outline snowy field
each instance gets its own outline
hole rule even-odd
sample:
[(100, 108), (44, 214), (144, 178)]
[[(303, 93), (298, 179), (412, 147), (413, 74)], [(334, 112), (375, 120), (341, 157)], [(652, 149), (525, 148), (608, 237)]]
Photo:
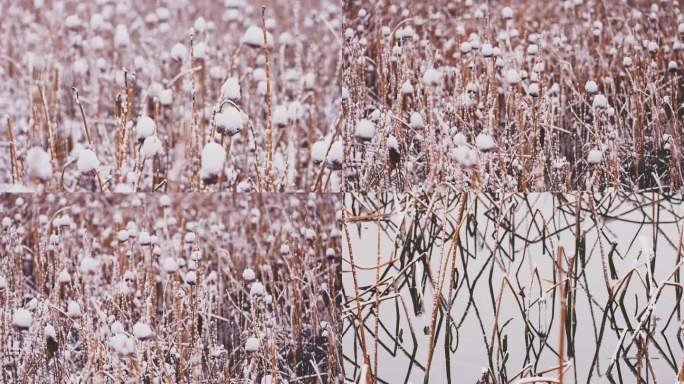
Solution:
[(541, 194), (501, 197), (470, 194), (460, 215), (461, 195), (420, 199), (407, 195), (345, 198), (345, 207), (349, 210), (343, 243), (343, 284), (345, 296), (342, 327), (346, 379), (367, 383), (416, 383), (667, 383), (684, 381), (684, 347), (682, 298), (682, 232), (684, 228), (684, 203), (679, 199), (666, 199), (661, 195), (604, 196), (593, 201), (585, 194), (578, 206), (576, 195)]
[(0, 349), (1, 383), (326, 383), (339, 381), (342, 373), (341, 347), (339, 339), (340, 237), (336, 216), (340, 201), (329, 196), (307, 195), (183, 194), (111, 195), (99, 194), (74, 194), (67, 196), (6, 195), (0, 199)]
[(0, 73), (1, 150), (0, 159), (0, 191), (204, 191), (336, 191), (341, 189), (342, 144), (338, 129), (340, 122), (340, 87), (341, 9), (335, 1), (321, 0), (255, 2), (239, 0), (108, 1), (21, 0), (2, 3), (0, 12), (3, 16)]
[(0, 383), (144, 383), (329, 384), (462, 383), (495, 384), (684, 382), (684, 326), (681, 279), (684, 175), (684, 8), (681, 0), (11, 0), (0, 2)]
[(344, 129), (346, 151), (346, 189), (355, 191), (456, 189), (461, 190), (551, 191), (661, 188), (679, 190), (683, 183), (684, 105), (684, 15), (681, 1), (566, 0), (562, 1), (521, 0), (517, 1), (354, 1), (345, 2), (343, 95), (347, 112)]

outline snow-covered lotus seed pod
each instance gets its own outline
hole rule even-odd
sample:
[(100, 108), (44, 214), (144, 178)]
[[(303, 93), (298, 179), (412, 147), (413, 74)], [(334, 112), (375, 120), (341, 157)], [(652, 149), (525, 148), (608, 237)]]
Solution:
[(354, 134), (359, 140), (367, 142), (372, 140), (375, 135), (375, 124), (367, 119), (361, 119), (356, 125)]
[(219, 175), (223, 168), (226, 157), (226, 152), (223, 146), (218, 143), (210, 142), (205, 145), (201, 153), (201, 162), (200, 175), (205, 181), (209, 181)]
[(341, 170), (343, 166), (343, 160), (344, 144), (342, 140), (336, 140), (330, 148), (326, 164), (329, 169), (334, 170)]
[(600, 163), (603, 159), (603, 153), (598, 149), (591, 149), (588, 154), (587, 157), (587, 162), (590, 164), (596, 164)]
[(145, 139), (141, 148), (141, 155), (143, 159), (151, 158), (155, 156), (164, 154), (163, 146), (161, 140), (155, 135), (148, 137)]
[(188, 57), (188, 51), (187, 47), (183, 44), (179, 42), (175, 44), (172, 48), (170, 52), (171, 57), (175, 60), (182, 61), (187, 57)]
[(598, 91), (598, 85), (592, 80), (588, 80), (590, 81), (587, 81), (584, 88), (587, 93), (592, 94), (596, 94)]
[[(253, 25), (248, 27), (241, 39), (241, 43), (254, 48), (262, 48), (264, 45), (264, 33), (263, 28)], [(273, 47), (273, 38), (271, 34), (267, 30), (267, 41), (269, 47)]]
[(33, 316), (31, 312), (23, 308), (18, 308), (14, 313), (12, 319), (12, 325), (20, 330), (26, 330), (30, 328), (33, 322)]
[(428, 68), (424, 73), (422, 77), (422, 83), (426, 86), (437, 86), (441, 84), (442, 74), (440, 71), (434, 68)]
[(148, 137), (152, 136), (154, 134), (156, 125), (153, 119), (147, 115), (139, 116), (136, 126), (136, 137), (138, 141), (143, 141)]
[(241, 99), (241, 88), (237, 77), (229, 77), (225, 81), (221, 87), (221, 92), (224, 98), (236, 102)]
[(82, 173), (86, 173), (91, 172), (97, 169), (101, 165), (94, 151), (87, 149), (82, 149), (79, 153), (77, 162), (77, 166), (78, 170)]
[(248, 268), (245, 268), (242, 274), (243, 279), (248, 282), (255, 280), (256, 276), (254, 271), (252, 269)]
[(484, 133), (480, 133), (476, 138), (475, 143), (478, 149), (482, 152), (487, 152), (492, 150), (496, 148), (496, 145), (492, 136)]
[(134, 324), (133, 329), (133, 335), (139, 340), (143, 341), (148, 339), (152, 337), (153, 333), (152, 329), (149, 324), (139, 321)]
[(247, 120), (246, 116), (240, 111), (232, 105), (224, 107), (223, 111), (216, 115), (216, 120), (217, 132), (229, 136), (235, 135), (241, 132)]
[(258, 338), (254, 337), (250, 337), (246, 340), (245, 345), (245, 350), (248, 352), (255, 352), (259, 350), (261, 346), (261, 344)]
[(27, 151), (26, 160), (27, 171), (30, 177), (45, 181), (46, 181), (52, 178), (53, 170), (50, 156), (46, 151), (39, 147), (32, 147)]

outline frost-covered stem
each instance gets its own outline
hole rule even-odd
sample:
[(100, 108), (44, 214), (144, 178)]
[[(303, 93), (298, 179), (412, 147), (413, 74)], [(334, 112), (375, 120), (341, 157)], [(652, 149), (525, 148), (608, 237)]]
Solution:
[(267, 164), (266, 173), (267, 183), (266, 187), (268, 191), (273, 191), (274, 183), (272, 169), (272, 159), (273, 155), (272, 146), (272, 100), (270, 76), (270, 67), (269, 52), (267, 36), (267, 31), (265, 21), (265, 13), (266, 7), (262, 5), (262, 29), (264, 42), (263, 47), (265, 59), (266, 85), (267, 120), (266, 144), (267, 154)]
[(492, 101), (494, 112), (494, 121), (492, 125), (493, 129), (491, 130), (495, 140), (499, 140), (499, 135), (498, 135), (500, 120), (500, 107), (499, 102), (498, 87), (496, 79), (496, 59), (492, 57), (491, 84), (491, 89), (489, 93)]
[(342, 119), (342, 111), (338, 116), (337, 120), (335, 124), (335, 130), (328, 146), (324, 157), (323, 161), (322, 161), (315, 179), (314, 183), (313, 192), (320, 192), (321, 187), (320, 185), (321, 177), (322, 177), (329, 153), (335, 140), (339, 133), (339, 127), (341, 123)]
[(195, 150), (192, 151), (193, 157), (194, 171), (196, 191), (201, 191), (202, 186), (200, 176), (200, 168), (201, 166), (199, 154), (201, 153), (202, 145), (204, 143), (205, 135), (202, 135), (202, 142), (200, 142), (200, 138), (198, 122), (197, 99), (197, 94), (195, 86), (195, 77), (193, 68), (194, 56), (194, 31), (190, 36), (189, 65), (189, 71), (191, 78), (192, 114), (192, 133), (195, 146)]
[[(135, 191), (138, 192), (140, 187), (142, 175), (143, 173), (145, 161), (145, 160), (144, 156), (140, 161), (140, 166), (138, 172), (138, 176), (136, 179), (135, 187)], [(154, 164), (153, 167), (154, 169)]]
[(126, 131), (128, 100), (127, 71), (124, 70), (124, 90), (123, 88), (124, 99), (121, 105), (122, 110), (120, 115), (119, 126), (117, 130), (116, 141), (117, 139), (115, 150), (115, 174), (119, 182), (122, 177), (120, 172), (124, 162), (124, 158), (126, 151), (125, 147), (126, 137)]
[(438, 280), (434, 290), (435, 291), (433, 303), (432, 314), (430, 329), (429, 347), (428, 358), (426, 368), (425, 383), (429, 382), (430, 367), (433, 358), (434, 344), (436, 341), (436, 328), (437, 314), (439, 306), (439, 299), (440, 299), (449, 259), (451, 257), (456, 257), (455, 252), (459, 242), (461, 225), (464, 222), (463, 217), (465, 209), (468, 193), (461, 193), (457, 210), (456, 222), (451, 246), (447, 254), (445, 263), (441, 265), (438, 274)]
[(78, 91), (75, 87), (72, 87), (75, 97), (75, 101), (79, 108), (83, 123), (84, 131), (88, 144), (92, 145), (92, 141), (89, 128), (87, 123), (86, 116), (84, 109), (80, 101)]
[(20, 180), (20, 176), (17, 162), (16, 151), (16, 145), (14, 140), (14, 136), (13, 132), (11, 119), (9, 115), (7, 117), (7, 123), (8, 137), (10, 149), (12, 172), (11, 171), (13, 182), (14, 184)]
[[(564, 253), (564, 249), (561, 245), (558, 249), (557, 269), (559, 276), (560, 302), (560, 311), (559, 338), (559, 349), (558, 353), (559, 361), (558, 365), (559, 367), (559, 384), (564, 384), (564, 372), (563, 365), (564, 367), (565, 339), (564, 335), (565, 333), (566, 311), (567, 302), (565, 284), (563, 277), (562, 261), (565, 255)], [(567, 274), (571, 273), (570, 269)]]
[[(598, 236), (597, 239), (599, 245), (599, 249), (601, 258), (603, 274), (607, 290), (609, 295), (612, 296), (612, 292), (610, 286), (610, 279), (608, 273), (608, 265), (607, 260), (601, 240), (601, 236)], [(603, 234), (603, 224), (599, 222), (599, 220), (595, 206), (593, 194), (589, 194), (588, 197), (590, 204), (591, 213), (594, 221), (599, 231), (599, 234)], [(576, 215), (579, 223), (579, 214), (581, 210), (581, 203), (582, 193), (580, 192), (577, 198), (577, 211)], [(576, 236), (580, 236), (579, 232), (577, 232)]]
[(362, 353), (363, 354), (364, 364), (367, 367), (365, 380), (366, 384), (371, 382), (372, 375), (370, 371), (370, 362), (367, 350), (366, 338), (365, 333), (365, 328), (362, 323), (363, 321), (363, 313), (361, 303), (361, 296), (355, 262), (353, 254), (352, 246), (348, 228), (347, 225), (348, 215), (345, 209), (342, 210), (343, 218), (343, 230), (349, 253), (350, 263), (353, 280), (353, 285), (354, 289), (357, 314), (357, 318), (360, 323), (358, 329), (360, 333)]
[[(373, 383), (377, 384), (378, 379), (377, 375), (378, 369), (378, 343), (379, 339), (378, 335), (379, 325), (380, 303), (380, 298), (381, 294), (380, 289), (380, 267), (375, 268), (375, 316), (374, 333), (376, 336), (374, 339), (374, 367), (373, 371), (376, 372)], [(376, 264), (380, 266), (381, 252), (381, 229), (380, 216), (376, 220), (377, 237), (376, 260)]]
[(44, 95), (43, 86), (39, 86), (38, 88), (45, 119), (48, 132), (48, 136), (51, 155), (51, 160), (52, 158), (53, 163), (56, 162), (56, 150), (51, 122), (50, 121), (48, 109), (45, 97)]

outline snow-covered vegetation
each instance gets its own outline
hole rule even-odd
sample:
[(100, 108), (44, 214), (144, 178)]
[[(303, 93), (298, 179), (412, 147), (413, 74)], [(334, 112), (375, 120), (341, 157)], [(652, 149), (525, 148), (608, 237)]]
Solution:
[[(311, 151), (318, 140), (340, 141), (341, 7), (333, 0), (300, 1), (270, 0), (258, 3), (245, 0), (94, 1), (30, 0), (3, 3), (0, 48), (0, 136), (3, 149), (0, 154), (0, 191), (217, 191), (340, 191), (341, 185), (340, 159), (328, 159), (329, 146), (320, 154)], [(203, 150), (215, 143), (225, 150), (211, 150), (207, 157), (214, 167), (205, 168)], [(313, 162), (314, 155), (324, 161)]]
[(681, 1), (564, 0), (560, 1), (371, 1), (351, 0), (344, 4), (343, 89), (345, 116), (346, 190), (362, 191), (455, 189), (460, 190), (552, 191), (622, 189), (647, 189), (678, 190), (683, 186), (684, 88), (681, 69), (684, 58), (684, 15)]
[(345, 217), (342, 240), (344, 305), (343, 342), (346, 381), (350, 383), (474, 383), (481, 384), (568, 383), (684, 383), (684, 315), (681, 310), (683, 265), (684, 205), (683, 197), (651, 193), (614, 192), (600, 195), (586, 193), (470, 194), (348, 194), (345, 198)]
[(332, 195), (283, 194), (268, 196), (253, 194), (96, 194), (39, 195), (29, 194), (4, 195), (0, 201), (0, 381), (6, 383), (318, 383), (341, 382), (342, 366), (339, 335), (340, 263), (339, 199)]

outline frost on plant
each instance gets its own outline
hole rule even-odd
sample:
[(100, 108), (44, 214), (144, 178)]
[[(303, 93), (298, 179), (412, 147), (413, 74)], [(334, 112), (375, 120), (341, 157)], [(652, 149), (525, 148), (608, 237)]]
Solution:
[(374, 1), (350, 0), (344, 5), (343, 94), (345, 149), (345, 191), (384, 191), (483, 190), (487, 191), (658, 190), (680, 191), (684, 183), (684, 142), (684, 83), (681, 70), (684, 57), (684, 15), (680, 1), (641, 2), (576, 0), (548, 2), (537, 0), (511, 1)]
[(346, 382), (427, 383), (638, 383), (684, 381), (682, 330), (684, 326), (681, 304), (682, 252), (684, 229), (684, 203), (681, 195), (623, 193), (589, 194), (483, 194), (434, 194), (407, 194), (346, 195), (343, 234), (343, 260), (342, 278), (344, 293), (343, 345)]
[[(338, 3), (332, 0), (308, 1), (267, 0), (258, 4), (247, 0), (195, 2), (189, 0), (169, 1), (73, 1), (29, 0), (6, 3), (1, 10), (4, 19), (0, 75), (0, 192), (27, 192), (32, 191), (69, 192), (103, 191), (118, 192), (157, 191), (165, 192), (214, 191), (297, 191), (340, 192), (342, 183), (340, 159), (332, 159), (329, 163), (314, 162), (313, 145), (327, 136), (341, 141), (340, 119), (341, 109), (339, 86), (342, 11)], [(203, 148), (213, 142), (224, 148), (223, 161), (216, 160), (216, 168), (206, 169), (201, 160)]]
[(281, 383), (330, 383), (343, 381), (339, 324), (341, 239), (337, 217), (340, 201), (334, 195), (298, 194), (149, 194), (91, 194), (3, 195), (0, 199), (0, 358), (0, 374), (5, 382), (66, 383), (115, 383), (130, 382), (171, 383), (257, 383), (270, 380)]

